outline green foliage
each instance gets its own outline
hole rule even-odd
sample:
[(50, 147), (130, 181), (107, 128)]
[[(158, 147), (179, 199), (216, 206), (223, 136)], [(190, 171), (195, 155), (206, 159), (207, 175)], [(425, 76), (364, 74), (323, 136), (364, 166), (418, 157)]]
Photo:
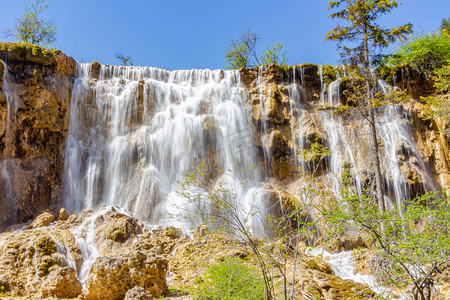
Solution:
[(7, 289), (4, 285), (0, 285), (0, 297), (5, 296), (7, 292)]
[(121, 65), (126, 66), (132, 66), (133, 64), (131, 56), (126, 55), (119, 53), (115, 53), (115, 57), (119, 60)]
[(258, 57), (256, 50), (256, 43), (258, 39), (260, 39), (259, 35), (249, 30), (245, 33), (237, 40), (232, 39), (230, 45), (226, 51), (225, 56), (228, 62), (227, 69), (236, 69), (257, 67), (264, 64), (274, 64), (281, 65), (286, 64), (287, 60), (286, 55), (288, 51), (283, 51), (283, 45), (278, 42), (272, 46), (268, 46), (261, 57)]
[(443, 67), (450, 58), (450, 36), (443, 31), (441, 35), (436, 32), (433, 32), (427, 35), (419, 35), (405, 41), (397, 50), (395, 54), (390, 57), (387, 61), (388, 65), (408, 64), (413, 68), (422, 74), (429, 75), (433, 72)]
[(359, 196), (352, 192), (350, 188), (346, 187), (342, 190), (341, 198), (331, 203), (321, 205), (318, 209), (322, 214), (326, 224), (325, 240), (330, 240), (335, 236), (350, 231), (358, 230), (364, 233), (370, 240), (378, 263), (376, 268), (378, 277), (391, 286), (404, 289), (415, 299), (429, 299), (428, 295), (439, 281), (439, 273), (449, 267), (450, 257), (450, 198), (445, 195), (440, 199), (436, 193), (429, 193), (410, 201), (405, 201), (403, 205), (394, 209), (381, 212), (377, 209), (376, 201), (366, 196)]
[(266, 50), (264, 51), (264, 55), (260, 58), (261, 62), (261, 64), (274, 64), (281, 65), (286, 64), (287, 60), (286, 56), (287, 52), (288, 51), (283, 51), (283, 45), (277, 42), (276, 44), (271, 46), (267, 46)]
[(449, 17), (446, 21), (446, 19), (442, 19), (442, 21), (440, 26), (440, 30), (442, 33), (445, 29), (446, 30), (448, 34), (450, 31), (450, 19)]
[(322, 66), (322, 73), (324, 86), (326, 84), (328, 84), (336, 80), (337, 78), (337, 70), (332, 66), (328, 64)]
[(235, 258), (227, 258), (221, 262), (208, 268), (202, 278), (198, 279), (194, 294), (195, 292), (195, 299), (209, 299), (232, 300), (257, 300), (264, 299), (265, 295), (264, 282), (258, 273), (250, 266), (246, 264), (243, 260)]
[(434, 85), (438, 91), (442, 93), (446, 93), (450, 92), (450, 60), (448, 60), (446, 65), (439, 69), (435, 71), (435, 75), (432, 80), (436, 81)]
[(241, 198), (243, 196), (240, 191), (246, 182), (238, 180), (229, 172), (223, 172), (222, 178), (229, 178), (214, 182), (208, 178), (205, 169), (205, 163), (199, 161), (199, 166), (194, 168), (193, 172), (185, 176), (185, 180), (177, 190), (177, 194), (188, 200), (188, 205), (184, 204), (182, 209), (195, 215), (195, 220), (208, 225), (212, 229), (220, 232), (225, 231), (240, 239), (241, 242), (249, 248), (252, 253), (264, 282), (264, 297), (259, 297), (270, 300), (276, 298), (276, 294), (274, 281), (279, 277), (283, 280), (283, 293), (286, 298), (286, 277), (278, 258), (275, 254), (268, 251), (260, 241), (254, 238), (249, 224), (250, 218), (260, 217), (262, 221), (267, 221), (267, 216), (261, 216), (257, 202), (248, 207)]
[(27, 57), (30, 56), (36, 58), (42, 59), (43, 60), (50, 61), (54, 55), (54, 51), (50, 50), (34, 44), (26, 43), (0, 42), (0, 52), (9, 52), (17, 56), (23, 56)]
[[(339, 52), (344, 62), (352, 64), (360, 64), (366, 66), (372, 64), (376, 64), (380, 61), (381, 57), (378, 51), (386, 47), (400, 37), (404, 37), (411, 32), (412, 25), (408, 24), (390, 29), (381, 28), (376, 22), (381, 16), (390, 12), (400, 4), (395, 0), (340, 0), (338, 1), (329, 1), (329, 9), (336, 9), (345, 6), (340, 10), (332, 14), (328, 17), (341, 19), (347, 22), (345, 26), (339, 24), (331, 31), (327, 35), (325, 39), (337, 42)], [(342, 44), (347, 41), (347, 45)]]
[(258, 59), (256, 53), (256, 42), (260, 37), (255, 32), (251, 32), (249, 28), (246, 33), (242, 34), (242, 36), (237, 40), (232, 39), (230, 45), (226, 51), (225, 56), (228, 62), (227, 69), (238, 69), (244, 67), (251, 67), (259, 65)]
[(48, 47), (52, 45), (56, 40), (56, 27), (52, 24), (54, 23), (44, 20), (41, 15), (49, 8), (45, 0), (26, 0), (24, 5), (25, 13), (22, 18), (18, 18), (16, 26), (11, 30), (5, 32), (6, 36), (14, 38), (15, 41), (42, 45)]

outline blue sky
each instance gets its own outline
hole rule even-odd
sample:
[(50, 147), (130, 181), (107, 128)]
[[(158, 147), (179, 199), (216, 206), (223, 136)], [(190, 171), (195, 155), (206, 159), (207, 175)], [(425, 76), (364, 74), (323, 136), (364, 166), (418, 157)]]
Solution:
[[(96, 60), (105, 64), (118, 64), (115, 53), (120, 52), (131, 56), (135, 65), (162, 67), (170, 69), (212, 68), (223, 68), (227, 65), (224, 54), (231, 39), (236, 39), (249, 28), (261, 36), (256, 47), (261, 51), (267, 46), (280, 41), (288, 52), (288, 64), (308, 63), (325, 64), (337, 64), (339, 59), (335, 51), (335, 43), (323, 41), (325, 36), (336, 22), (327, 18), (328, 1), (320, 0), (126, 0), (52, 0), (50, 8), (44, 16), (54, 22), (58, 30), (57, 41), (54, 46), (81, 62), (90, 62)], [(442, 19), (450, 17), (450, 0), (405, 0), (403, 5), (398, 8), (391, 14), (383, 17), (379, 22), (385, 26), (402, 25), (409, 22), (413, 23), (415, 31), (429, 32), (438, 28)], [(15, 20), (23, 14), (23, 2), (19, 0), (0, 0), (0, 30), (10, 28), (15, 24)]]

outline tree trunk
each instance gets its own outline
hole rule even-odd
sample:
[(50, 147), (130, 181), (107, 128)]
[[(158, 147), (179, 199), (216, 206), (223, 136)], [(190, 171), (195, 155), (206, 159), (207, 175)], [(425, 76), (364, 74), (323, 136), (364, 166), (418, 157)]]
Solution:
[(371, 159), (374, 166), (375, 175), (376, 191), (377, 201), (380, 212), (384, 212), (385, 210), (384, 196), (383, 183), (381, 173), (379, 152), (378, 141), (375, 118), (375, 108), (371, 107), (372, 95), (373, 97), (371, 84), (372, 82), (372, 75), (370, 67), (369, 50), (367, 30), (367, 26), (368, 26), (365, 13), (361, 15), (362, 20), (364, 41), (363, 42), (363, 68), (364, 75), (366, 82), (367, 95), (366, 104), (368, 108), (369, 112), (369, 117), (368, 115), (370, 129), (371, 141)]
[(377, 199), (378, 205), (380, 212), (383, 212), (387, 209), (385, 208), (384, 195), (383, 182), (381, 174), (380, 162), (378, 142), (376, 126), (375, 119), (375, 115), (374, 108), (370, 108), (369, 113), (370, 122), (371, 148), (371, 157), (374, 167), (375, 174), (376, 192)]

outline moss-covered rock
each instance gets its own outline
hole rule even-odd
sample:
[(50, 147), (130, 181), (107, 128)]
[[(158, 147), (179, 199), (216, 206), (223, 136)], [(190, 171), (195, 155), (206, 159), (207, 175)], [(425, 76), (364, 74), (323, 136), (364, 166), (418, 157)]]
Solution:
[(44, 65), (48, 65), (52, 63), (53, 51), (40, 46), (34, 44), (28, 43), (18, 43), (4, 42), (0, 42), (0, 52), (4, 52), (8, 54), (10, 59), (15, 60), (24, 61), (28, 61)]

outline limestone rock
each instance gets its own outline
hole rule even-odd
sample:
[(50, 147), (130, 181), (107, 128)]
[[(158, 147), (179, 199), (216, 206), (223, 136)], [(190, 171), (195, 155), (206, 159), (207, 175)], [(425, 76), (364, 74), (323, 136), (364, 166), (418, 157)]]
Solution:
[(124, 300), (152, 300), (153, 298), (151, 294), (143, 288), (137, 286), (127, 291)]
[(156, 256), (152, 252), (130, 251), (107, 257), (103, 257), (97, 258), (91, 268), (86, 284), (87, 290), (85, 300), (94, 299), (100, 300), (103, 299), (123, 299), (125, 295), (128, 291), (136, 286), (144, 288), (150, 294), (157, 297), (162, 295), (166, 288), (166, 283), (167, 261), (164, 259)]
[(7, 106), (4, 86), (3, 77), (0, 81), (0, 136), (5, 137), (8, 123), (10, 137), (0, 139), (0, 148), (2, 155), (0, 162), (3, 171), (0, 175), (0, 194), (5, 196), (0, 198), (0, 231), (4, 230), (8, 225), (25, 222), (45, 211), (55, 212), (60, 205), (60, 190), (61, 185), (64, 159), (64, 150), (68, 128), (71, 86), (76, 70), (76, 61), (57, 50), (53, 51), (31, 44), (0, 42), (0, 55), (6, 58), (8, 69), (9, 95), (17, 108), (17, 113), (10, 115), (10, 120), (7, 120)]
[(137, 219), (118, 212), (110, 211), (96, 218), (96, 228), (95, 232), (97, 241), (97, 245), (102, 255), (107, 255), (114, 252), (116, 249), (120, 249), (122, 244), (137, 235), (142, 233), (142, 229), (139, 224)]
[(50, 213), (48, 212), (46, 212), (40, 215), (34, 220), (29, 229), (34, 229), (42, 227), (49, 226), (55, 220), (54, 216)]
[(60, 221), (65, 221), (69, 218), (69, 214), (67, 212), (65, 208), (61, 208), (58, 214), (57, 220)]
[(60, 268), (58, 267), (50, 272), (43, 283), (41, 292), (43, 297), (69, 298), (75, 298), (82, 293), (82, 286), (80, 281), (75, 276), (76, 272), (73, 268), (69, 267)]

